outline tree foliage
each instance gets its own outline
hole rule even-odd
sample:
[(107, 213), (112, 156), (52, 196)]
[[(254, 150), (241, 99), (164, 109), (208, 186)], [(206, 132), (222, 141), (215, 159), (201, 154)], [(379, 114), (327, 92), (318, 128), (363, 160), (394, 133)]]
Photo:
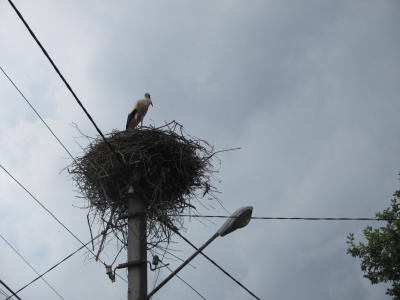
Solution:
[(363, 232), (367, 242), (366, 244), (359, 242), (358, 246), (355, 244), (354, 233), (350, 233), (347, 239), (348, 248), (346, 253), (361, 259), (361, 269), (364, 273), (364, 277), (369, 279), (372, 284), (377, 284), (383, 282), (388, 282), (392, 283), (392, 287), (387, 290), (386, 294), (392, 296), (394, 300), (400, 300), (400, 202), (400, 189), (394, 193), (394, 197), (391, 201), (391, 206), (381, 213), (376, 213), (376, 218), (387, 222), (386, 226), (374, 229), (370, 226), (366, 227)]

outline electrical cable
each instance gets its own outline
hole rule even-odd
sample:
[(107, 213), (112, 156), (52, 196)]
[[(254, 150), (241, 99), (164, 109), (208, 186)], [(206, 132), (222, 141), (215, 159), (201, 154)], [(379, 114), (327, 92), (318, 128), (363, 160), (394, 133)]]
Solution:
[(42, 51), (49, 61), (66, 86), (73, 96), (81, 108), (82, 108), (86, 115), (92, 123), (111, 151), (115, 156), (119, 162), (119, 163), (123, 164), (122, 160), (121, 159), (114, 150), (101, 131), (91, 116), (81, 102), (69, 84), (59, 70), (49, 55), (35, 35), (21, 14), (11, 0), (8, 0), (8, 1), (21, 20), (24, 24), (27, 29)]
[[(78, 241), (83, 245), (84, 245), (84, 243), (74, 234), (49, 210), (36, 198), (15, 178), (0, 164), (0, 166), (14, 181), (30, 195), (36, 202), (52, 216), (59, 224), (63, 227)], [(96, 258), (96, 255), (85, 245), (85, 246), (89, 252), (90, 251)]]
[(8, 295), (4, 290), (0, 288), (0, 294), (6, 297), (10, 297)]
[(6, 300), (10, 298), (15, 296), (17, 299), (22, 300), (18, 295), (15, 295), (17, 294), (13, 292), (10, 287), (8, 287), (0, 278), (0, 284), (2, 284), (12, 295), (7, 298)]
[[(38, 275), (40, 275), (28, 262), (11, 244), (0, 234), (0, 236), (14, 251), (33, 271)], [(47, 282), (43, 277), (42, 280), (58, 295), (61, 299), (65, 299)]]
[[(213, 260), (201, 251), (200, 252), (201, 256), (202, 255), (213, 264), (218, 268), (226, 275), (232, 279), (234, 281), (240, 286), (244, 289), (255, 298), (260, 300), (260, 298), (259, 298), (242, 284), (226, 271), (221, 267)], [(190, 245), (195, 249), (198, 250), (198, 248), (186, 238), (177, 230), (171, 226), (167, 224), (166, 225), (168, 226), (177, 234), (186, 242)]]
[[(236, 283), (244, 289), (255, 298), (260, 300), (260, 298), (259, 298), (242, 284), (226, 271), (216, 263), (216, 262), (206, 255), (201, 251), (199, 251), (199, 254), (203, 255), (203, 256), (218, 268), (226, 275), (232, 279)], [(197, 251), (200, 249), (198, 248), (180, 233), (178, 229), (173, 225), (168, 223), (169, 222), (163, 222), (166, 227), (167, 225), (167, 227), (178, 235), (186, 242), (190, 245)], [(153, 290), (149, 295), (155, 291), (157, 290)], [(160, 286), (161, 285), (157, 286), (160, 287)]]
[[(184, 260), (179, 257), (175, 255), (170, 251), (167, 250), (167, 248), (156, 247), (158, 248), (162, 251), (163, 251), (169, 255), (182, 262), (184, 262)], [(193, 267), (191, 268), (198, 269), (195, 266), (189, 263), (188, 266)], [(158, 253), (154, 251), (155, 250), (151, 250), (153, 251), (156, 253)], [(172, 260), (172, 258), (167, 258), (170, 259)]]
[[(96, 254), (91, 250), (87, 247), (87, 244), (85, 244), (75, 235), (52, 213), (36, 198), (16, 179), (0, 164), (0, 166), (13, 180), (31, 196), (34, 200), (52, 216), (57, 222), (61, 225), (78, 241), (95, 257), (96, 257)], [(99, 257), (99, 261), (105, 265), (105, 264)], [(127, 281), (118, 275), (118, 276), (126, 282), (128, 282)]]
[[(34, 279), (29, 283), (24, 286), (14, 293), (16, 294), (18, 293), (36, 281), (41, 278), (44, 280), (42, 277), (49, 272), (71, 257), (82, 249), (94, 240), (98, 238), (98, 237), (102, 235), (102, 233), (100, 233), (100, 234), (79, 248), (59, 262), (42, 274), (40, 275)], [(8, 297), (6, 300), (9, 299)]]
[[(74, 161), (75, 161), (75, 159), (66, 147), (56, 135), (53, 131), (44, 120), (33, 106), (20, 90), (13, 81), (4, 70), (0, 65), (1, 72), (2, 71), (7, 78), (12, 84), (36, 114), (48, 129), (51, 133), (56, 139), (59, 143)], [(118, 278), (119, 277), (126, 282), (128, 282), (126, 280), (117, 274)], [(100, 260), (103, 264), (105, 263)], [(5, 169), (2, 166), (3, 170)], [(15, 180), (12, 176), (11, 177)]]
[(0, 69), (16, 89), (19, 93), (25, 100), (32, 109), (44, 124), (59, 143), (65, 150), (74, 161), (75, 161), (75, 159), (69, 151), (60, 140), (48, 125), (36, 110), (31, 104), (28, 100), (16, 85), (13, 81), (7, 74), (0, 65)]
[[(201, 297), (201, 298), (206, 299), (206, 298), (201, 295), (198, 291), (184, 280), (178, 275), (174, 275), (189, 287)], [(173, 270), (172, 269), (168, 267), (168, 264), (164, 264), (162, 260), (160, 260), (160, 262), (163, 266), (167, 267), (167, 268), (172, 274)], [(154, 256), (153, 250), (149, 250), (152, 255)], [(154, 285), (157, 281), (159, 273), (158, 272), (157, 278), (155, 280)], [(161, 268), (159, 268), (158, 270), (159, 272)], [(154, 288), (155, 286), (153, 286), (153, 290)], [(152, 298), (148, 299), (150, 300)]]
[[(113, 153), (119, 162), (119, 163), (123, 164), (120, 158), (109, 143), (90, 115), (74, 92), (69, 84), (63, 76), (47, 52), (41, 44), (20, 13), (11, 0), (9, 0), (10, 5), (11, 5), (26, 27), (45, 55), (48, 59), (57, 73), (60, 77), (77, 102), (83, 110), (96, 129), (103, 139), (109, 148)], [(67, 152), (74, 161), (75, 159), (50, 128), (18, 88), (1, 67), (0, 67), (5, 75), (15, 87), (18, 91), (31, 107), (57, 140), (61, 145)], [(0, 165), (0, 167), (18, 183), (26, 192), (45, 209), (68, 231), (81, 243), (84, 244), (66, 227), (45, 207), (26, 189), (6, 170)], [(126, 280), (117, 274), (123, 281), (127, 282)], [(91, 253), (95, 256), (91, 250), (85, 246)], [(99, 259), (103, 264), (105, 263)]]
[[(203, 296), (194, 288), (188, 283), (184, 280), (177, 274), (175, 276), (179, 279), (195, 292), (201, 297), (201, 298), (206, 300), (207, 299)], [(171, 268), (170, 268), (166, 265), (163, 263), (164, 266), (168, 268), (171, 272), (173, 272)]]
[[(249, 219), (262, 220), (296, 220), (319, 221), (391, 221), (400, 220), (400, 219), (396, 218), (391, 219), (379, 218), (346, 218), (338, 217), (340, 218), (329, 217), (325, 218), (317, 217), (252, 217)], [(207, 218), (226, 218), (224, 219), (233, 218), (244, 218), (242, 217), (225, 216), (219, 215), (193, 215), (181, 214), (179, 215), (174, 215), (177, 216), (184, 217)]]
[[(0, 65), (1, 72), (2, 71), (7, 78), (13, 85), (20, 94), (25, 100), (32, 109), (44, 124), (59, 143), (65, 150), (74, 161), (75, 159), (69, 151), (48, 125), (36, 110), (29, 101), (20, 90), (13, 81), (4, 70)], [(126, 280), (119, 275), (117, 273), (117, 276), (121, 278), (123, 281), (127, 282)], [(103, 264), (105, 263), (100, 260)], [(15, 180), (12, 176), (11, 177)]]

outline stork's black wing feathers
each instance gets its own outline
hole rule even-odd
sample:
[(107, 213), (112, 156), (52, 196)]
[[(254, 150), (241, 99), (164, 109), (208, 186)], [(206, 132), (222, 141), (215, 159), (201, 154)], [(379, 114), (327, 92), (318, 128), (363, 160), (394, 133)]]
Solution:
[(134, 109), (134, 110), (130, 112), (127, 119), (126, 130), (128, 129), (130, 123), (134, 118), (137, 112), (137, 109)]

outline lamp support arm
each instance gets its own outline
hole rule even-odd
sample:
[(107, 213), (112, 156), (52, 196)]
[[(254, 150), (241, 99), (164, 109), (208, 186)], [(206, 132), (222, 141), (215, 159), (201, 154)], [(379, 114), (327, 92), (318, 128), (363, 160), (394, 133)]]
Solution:
[(208, 241), (199, 248), (185, 261), (173, 272), (158, 285), (153, 291), (148, 294), (147, 299), (149, 299), (162, 287), (173, 277), (184, 267), (195, 257), (205, 248), (215, 239), (219, 236), (218, 233), (215, 233)]

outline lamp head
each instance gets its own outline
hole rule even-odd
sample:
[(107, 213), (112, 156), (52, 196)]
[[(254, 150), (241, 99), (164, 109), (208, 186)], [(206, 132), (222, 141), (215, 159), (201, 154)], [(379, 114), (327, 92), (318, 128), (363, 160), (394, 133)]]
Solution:
[(250, 222), (253, 208), (252, 206), (247, 206), (239, 209), (232, 214), (221, 227), (217, 232), (219, 236), (223, 237), (224, 236), (236, 230), (237, 229), (244, 227)]

